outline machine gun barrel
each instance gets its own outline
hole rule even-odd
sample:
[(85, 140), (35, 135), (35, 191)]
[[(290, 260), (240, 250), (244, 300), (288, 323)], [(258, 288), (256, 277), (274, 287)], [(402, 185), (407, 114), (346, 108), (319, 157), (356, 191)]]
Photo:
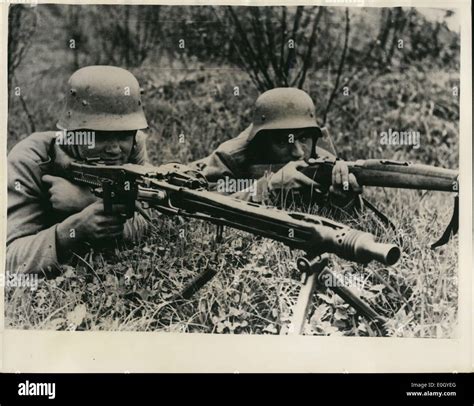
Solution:
[(400, 257), (400, 250), (395, 244), (385, 244), (376, 242), (373, 235), (350, 228), (340, 223), (319, 216), (290, 212), (246, 202), (203, 190), (190, 190), (160, 181), (152, 181), (157, 190), (165, 191), (166, 196), (150, 198), (150, 189), (138, 191), (138, 200), (142, 197), (152, 206), (165, 213), (174, 213), (189, 217), (199, 218), (215, 224), (228, 226), (282, 242), (293, 249), (300, 249), (313, 256), (326, 252), (335, 254), (345, 259), (361, 263), (366, 263), (375, 260), (386, 265), (394, 265)]

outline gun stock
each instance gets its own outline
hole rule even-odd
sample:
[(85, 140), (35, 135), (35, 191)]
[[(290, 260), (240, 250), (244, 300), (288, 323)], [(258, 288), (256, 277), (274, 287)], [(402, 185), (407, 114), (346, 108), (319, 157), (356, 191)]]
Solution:
[(369, 160), (362, 160), (349, 163), (349, 171), (354, 174), (361, 185), (368, 186), (375, 186), (395, 188), (417, 189), (450, 192), (456, 192), (459, 190), (458, 185), (458, 171), (427, 165), (410, 163), (410, 162), (371, 159)]
[[(458, 177), (458, 171), (428, 165), (416, 164), (410, 162), (378, 159), (368, 159), (370, 160), (346, 161), (350, 173), (354, 174), (358, 182), (362, 186), (373, 186), (393, 188), (416, 189), (451, 192), (459, 192)], [(305, 175), (319, 183), (324, 188), (330, 188), (332, 177), (332, 171), (336, 161), (334, 158), (309, 159), (309, 165), (299, 170)], [(267, 171), (276, 172), (285, 165), (278, 164), (276, 165), (255, 165), (250, 168), (250, 172), (252, 176), (257, 178), (263, 176)]]

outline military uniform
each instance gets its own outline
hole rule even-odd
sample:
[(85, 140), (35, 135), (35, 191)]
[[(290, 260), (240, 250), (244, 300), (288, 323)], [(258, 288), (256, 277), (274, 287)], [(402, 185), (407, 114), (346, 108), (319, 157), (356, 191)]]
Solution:
[[(190, 166), (202, 171), (212, 186), (222, 178), (239, 179), (258, 179), (251, 190), (245, 190), (232, 194), (237, 198), (258, 203), (277, 204), (281, 199), (281, 193), (285, 193), (285, 201), (294, 202), (298, 201), (308, 203), (308, 199), (321, 205), (333, 206), (330, 194), (318, 195), (309, 193), (302, 199), (305, 193), (290, 191), (270, 191), (268, 187), (268, 179), (274, 172), (272, 165), (268, 165), (267, 175), (259, 178), (257, 174), (252, 172), (252, 166), (256, 164), (265, 163), (265, 151), (262, 151), (262, 156), (254, 157), (250, 151), (250, 146), (263, 130), (300, 129), (314, 129), (315, 140), (311, 157), (336, 157), (336, 152), (330, 136), (326, 129), (322, 129), (317, 125), (315, 107), (313, 102), (309, 95), (300, 89), (292, 88), (275, 88), (263, 93), (256, 101), (252, 115), (252, 123), (238, 136), (221, 144), (218, 148), (207, 157), (194, 162)], [(358, 206), (358, 196), (348, 194), (348, 198), (343, 205), (337, 204), (337, 209), (351, 210)]]
[[(250, 126), (238, 135), (238, 136), (223, 143), (207, 157), (196, 161), (190, 164), (190, 166), (201, 171), (210, 183), (212, 189), (216, 189), (216, 183), (220, 179), (227, 177), (234, 179), (256, 179), (255, 186), (257, 192), (246, 190), (234, 193), (234, 197), (244, 200), (259, 203), (269, 203), (270, 201), (279, 199), (273, 193), (268, 190), (268, 178), (274, 171), (271, 164), (267, 165), (268, 169), (267, 176), (258, 178), (259, 175), (252, 171), (252, 165), (255, 163), (249, 155), (249, 144), (253, 138), (250, 136), (252, 127)], [(329, 136), (327, 132), (323, 129), (322, 136), (318, 143), (325, 147), (315, 146), (314, 157), (335, 157), (335, 151)]]
[[(55, 175), (55, 165), (56, 131), (35, 133), (18, 143), (11, 151), (8, 156), (8, 220), (7, 243), (7, 270), (11, 272), (39, 272), (53, 268), (58, 265), (58, 253), (56, 247), (56, 228), (59, 223), (72, 213), (59, 212), (53, 209), (49, 200), (48, 188), (41, 180), (42, 176), (50, 174)], [(147, 223), (140, 215), (136, 215), (127, 221), (124, 228), (124, 240), (137, 240), (146, 231)], [(136, 144), (129, 162), (139, 164), (145, 164), (147, 158), (145, 144), (145, 133), (139, 132), (136, 138)]]
[[(58, 251), (58, 225), (73, 213), (66, 213), (55, 210), (51, 204), (48, 185), (41, 179), (45, 175), (57, 176), (57, 166), (61, 156), (76, 160), (81, 160), (79, 145), (59, 145), (56, 131), (34, 133), (17, 144), (8, 155), (8, 227), (7, 236), (6, 267), (8, 272), (46, 272), (53, 269), (69, 255)], [(107, 137), (114, 132), (136, 132), (128, 162), (144, 165), (147, 160), (145, 141), (145, 134), (139, 131), (148, 127), (143, 110), (138, 82), (132, 74), (124, 69), (110, 66), (90, 66), (78, 70), (69, 78), (65, 109), (57, 124), (58, 128), (69, 131), (83, 130), (102, 131)], [(125, 240), (140, 238), (147, 229), (147, 224), (144, 218), (137, 214), (125, 222), (123, 236)], [(93, 246), (101, 246), (96, 241)], [(88, 241), (79, 241), (84, 245)], [(78, 244), (79, 250), (84, 247)]]

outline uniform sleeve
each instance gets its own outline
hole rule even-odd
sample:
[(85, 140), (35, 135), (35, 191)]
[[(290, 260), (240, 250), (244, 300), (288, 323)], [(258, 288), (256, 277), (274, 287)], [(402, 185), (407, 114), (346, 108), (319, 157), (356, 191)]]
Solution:
[[(191, 167), (200, 171), (204, 174), (209, 183), (209, 190), (215, 191), (222, 194), (228, 194), (220, 184), (228, 179), (238, 180), (241, 174), (245, 172), (245, 167), (238, 171), (239, 165), (232, 160), (232, 155), (225, 153), (225, 149), (221, 146), (207, 157), (189, 164)], [(257, 203), (265, 203), (269, 202), (268, 180), (270, 172), (265, 176), (261, 177), (252, 184), (252, 186), (237, 192), (230, 195), (233, 197), (242, 200)], [(245, 177), (246, 180), (253, 179)]]
[(214, 183), (219, 179), (223, 178), (227, 176), (231, 178), (236, 178), (235, 173), (232, 171), (230, 162), (228, 162), (227, 156), (217, 149), (208, 156), (202, 159), (192, 162), (189, 166), (194, 169), (199, 170), (206, 178), (209, 182)]
[(16, 150), (12, 150), (12, 154), (8, 158), (8, 213), (6, 263), (6, 269), (10, 272), (37, 273), (50, 270), (58, 265), (56, 246), (56, 225), (45, 226), (48, 222), (45, 204), (41, 189), (40, 170), (37, 163), (27, 157), (21, 158)]
[(272, 202), (273, 193), (269, 191), (268, 184), (269, 176), (264, 176), (257, 180), (256, 179), (252, 186), (244, 190), (235, 193), (231, 195), (231, 196), (240, 200), (261, 204), (271, 204)]

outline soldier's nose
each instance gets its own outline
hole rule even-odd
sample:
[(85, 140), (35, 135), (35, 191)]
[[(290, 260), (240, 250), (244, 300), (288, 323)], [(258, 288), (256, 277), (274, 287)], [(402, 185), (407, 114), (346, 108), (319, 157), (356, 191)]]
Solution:
[(299, 160), (304, 158), (304, 150), (299, 142), (295, 142), (291, 151), (292, 158), (295, 159)]
[(120, 151), (120, 146), (118, 140), (114, 139), (111, 139), (110, 142), (107, 143), (106, 152), (113, 153), (121, 152)]

